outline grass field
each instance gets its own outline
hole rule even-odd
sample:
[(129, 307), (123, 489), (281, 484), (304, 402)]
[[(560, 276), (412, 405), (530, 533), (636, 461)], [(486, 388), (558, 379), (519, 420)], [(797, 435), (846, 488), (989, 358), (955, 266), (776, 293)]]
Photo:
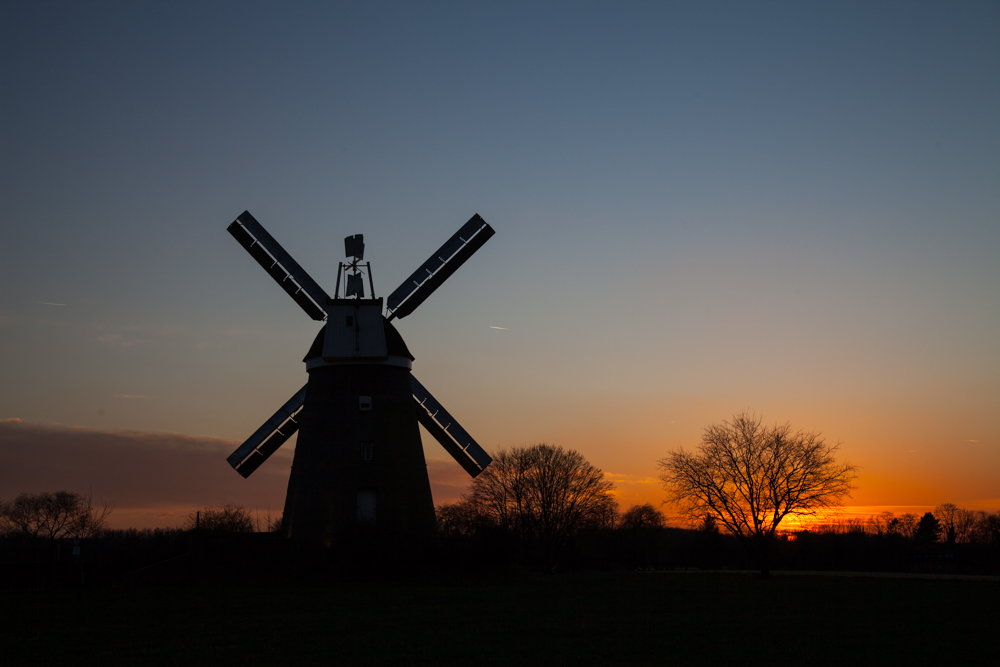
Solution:
[(1000, 582), (868, 577), (778, 576), (765, 580), (746, 574), (676, 573), (585, 573), (545, 576), (441, 578), (392, 582), (263, 584), (253, 588), (231, 585), (135, 586), (4, 593), (0, 631), (0, 662), (11, 664), (360, 664), (505, 665), (516, 664), (741, 665), (766, 664), (833, 665), (996, 665), (1000, 659)]

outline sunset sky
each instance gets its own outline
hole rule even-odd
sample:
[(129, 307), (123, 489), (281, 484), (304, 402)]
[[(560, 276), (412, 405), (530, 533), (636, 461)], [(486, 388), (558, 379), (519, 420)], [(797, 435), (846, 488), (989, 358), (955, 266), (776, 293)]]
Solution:
[[(487, 450), (546, 441), (579, 451), (617, 482), (622, 504), (662, 501), (655, 462), (672, 448), (697, 446), (702, 428), (746, 409), (842, 443), (842, 459), (862, 467), (851, 511), (914, 511), (943, 503), (1000, 509), (1000, 4), (994, 2), (644, 3), (54, 3), (4, 2), (0, 11), (0, 497), (64, 488), (115, 501), (114, 525), (176, 525), (193, 507), (230, 502), (281, 511), (293, 444), (288, 444), (247, 481), (230, 469), (224, 458), (307, 381), (303, 357), (318, 329), (225, 231), (247, 208), (319, 283), (331, 291), (347, 234), (364, 233), (377, 296), (386, 296), (475, 212), (498, 232), (463, 268), (398, 328), (415, 357), (414, 374)], [(468, 477), (425, 432), (425, 450), (437, 503), (455, 500)]]

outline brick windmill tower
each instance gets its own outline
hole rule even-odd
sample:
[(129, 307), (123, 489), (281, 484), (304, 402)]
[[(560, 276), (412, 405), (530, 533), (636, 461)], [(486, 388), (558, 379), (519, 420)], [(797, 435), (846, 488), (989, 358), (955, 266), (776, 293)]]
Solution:
[[(299, 433), (287, 490), (281, 532), (289, 538), (349, 548), (358, 544), (421, 544), (434, 539), (435, 513), (418, 427), (420, 423), (473, 478), (492, 462), (489, 456), (412, 374), (413, 356), (391, 321), (409, 315), (495, 233), (493, 229), (476, 214), (384, 302), (374, 294), (370, 263), (364, 263), (363, 235), (345, 238), (346, 262), (341, 262), (332, 299), (247, 211), (242, 214), (227, 229), (313, 320), (326, 321), (304, 359), (309, 381), (226, 460), (246, 478), (295, 433)], [(366, 276), (371, 296), (364, 297)]]

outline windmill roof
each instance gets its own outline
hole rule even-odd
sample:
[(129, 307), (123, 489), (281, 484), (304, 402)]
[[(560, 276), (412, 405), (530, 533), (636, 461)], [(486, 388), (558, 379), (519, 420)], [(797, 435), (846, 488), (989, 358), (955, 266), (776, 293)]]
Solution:
[[(391, 323), (383, 317), (383, 324), (385, 335), (387, 352), (389, 356), (396, 356), (408, 358), (412, 361), (415, 359), (409, 351), (404, 341), (399, 333)], [(326, 324), (320, 330), (306, 355), (302, 361), (305, 362), (322, 356), (323, 347), (325, 339)]]

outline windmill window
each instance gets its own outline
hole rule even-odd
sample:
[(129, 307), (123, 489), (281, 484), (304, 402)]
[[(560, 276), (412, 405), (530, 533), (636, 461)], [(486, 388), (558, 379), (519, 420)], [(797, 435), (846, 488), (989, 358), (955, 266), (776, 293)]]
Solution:
[(374, 444), (373, 442), (361, 442), (361, 461), (373, 461)]
[(353, 327), (354, 325), (354, 317), (352, 316), (347, 316), (346, 319), (345, 326), (348, 327)]
[(376, 494), (374, 490), (360, 490), (357, 496), (357, 517), (359, 525), (376, 525)]
[(372, 400), (370, 396), (359, 396), (359, 409), (363, 411), (370, 411), (372, 408)]

